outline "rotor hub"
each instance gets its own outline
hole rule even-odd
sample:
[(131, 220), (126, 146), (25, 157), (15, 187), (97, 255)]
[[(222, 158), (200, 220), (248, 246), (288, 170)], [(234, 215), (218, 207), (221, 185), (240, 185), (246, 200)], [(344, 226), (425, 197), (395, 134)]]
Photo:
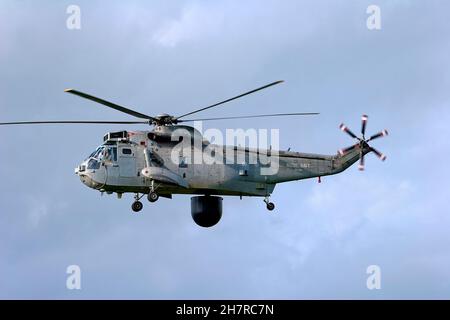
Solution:
[(162, 126), (172, 125), (178, 123), (177, 118), (168, 114), (164, 113), (158, 115), (152, 119), (150, 121), (151, 124)]

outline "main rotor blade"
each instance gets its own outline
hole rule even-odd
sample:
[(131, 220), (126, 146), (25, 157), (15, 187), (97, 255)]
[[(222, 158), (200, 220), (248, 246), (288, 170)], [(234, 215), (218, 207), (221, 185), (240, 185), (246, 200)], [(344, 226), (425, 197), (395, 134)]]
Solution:
[(340, 129), (348, 134), (352, 137), (356, 139), (358, 139), (356, 135), (345, 125), (343, 123), (340, 125)]
[(187, 113), (177, 117), (176, 119), (179, 119), (186, 116), (202, 111), (224, 104), (231, 101), (245, 96), (253, 93), (267, 88), (271, 86), (279, 84), (285, 81), (281, 80), (274, 82), (258, 88), (244, 93), (239, 95), (220, 102), (214, 104), (197, 110)]
[(362, 123), (361, 132), (363, 136), (364, 137), (366, 129), (367, 122), (368, 120), (368, 116), (366, 115), (362, 115)]
[(386, 156), (384, 154), (372, 147), (370, 149), (383, 161), (387, 160), (386, 159)]
[(150, 122), (146, 121), (72, 121), (68, 120), (70, 121), (30, 121), (10, 122), (6, 122), (0, 123), (0, 125), (13, 125), (44, 124), (147, 124)]
[(374, 140), (378, 138), (383, 137), (388, 135), (388, 131), (386, 129), (370, 137), (367, 141), (368, 142), (372, 140)]
[(210, 118), (192, 119), (180, 120), (177, 122), (183, 122), (202, 121), (223, 120), (236, 119), (257, 118), (267, 117), (286, 116), (304, 116), (317, 115), (321, 113), (312, 112), (310, 113), (294, 113), (274, 114), (268, 114), (256, 115), (238, 116), (226, 117)]
[(114, 109), (128, 114), (139, 118), (147, 119), (151, 120), (154, 118), (152, 117), (138, 112), (118, 105), (108, 101), (102, 99), (82, 92), (72, 89), (65, 89), (64, 91), (84, 98), (104, 105)]

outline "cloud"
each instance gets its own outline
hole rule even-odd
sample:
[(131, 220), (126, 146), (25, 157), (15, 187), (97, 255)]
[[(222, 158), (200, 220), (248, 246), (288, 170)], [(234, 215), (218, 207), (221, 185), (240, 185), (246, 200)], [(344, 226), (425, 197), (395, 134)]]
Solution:
[(178, 18), (174, 18), (166, 19), (158, 29), (154, 32), (153, 39), (159, 45), (166, 47), (174, 47), (184, 42), (191, 42), (200, 39), (205, 40), (205, 37), (212, 36), (212, 35), (219, 36), (219, 32), (224, 23), (224, 15), (217, 8), (205, 3), (201, 6), (196, 3), (191, 3), (182, 9)]
[(41, 201), (43, 200), (39, 201), (34, 201), (31, 205), (30, 212), (29, 210), (28, 216), (31, 224), (34, 228), (38, 227), (39, 224), (42, 219), (46, 218), (46, 217), (49, 213), (49, 209), (46, 204)]
[(28, 195), (25, 201), (25, 206), (27, 207), (28, 215), (27, 213), (29, 223), (31, 228), (38, 228), (45, 220), (50, 219), (49, 215), (59, 215), (66, 211), (68, 205), (66, 201), (62, 200), (51, 200), (48, 196), (36, 195)]
[[(448, 24), (446, 5), (436, 1), (424, 3), (381, 1), (383, 27), (379, 33), (366, 30), (366, 2), (296, 1), (202, 2), (198, 1), (103, 3), (82, 0), (82, 31), (76, 32), (65, 29), (65, 7), (49, 1), (37, 4), (31, 1), (1, 3), (0, 18), (2, 40), (7, 38), (8, 50), (0, 49), (0, 92), (2, 120), (63, 119), (125, 119), (117, 112), (66, 95), (61, 91), (69, 85), (151, 114), (161, 112), (182, 113), (276, 79), (287, 79), (284, 85), (244, 98), (204, 115), (213, 116), (274, 112), (321, 111), (321, 116), (311, 119), (254, 120), (207, 124), (221, 128), (280, 128), (281, 146), (305, 152), (331, 153), (350, 142), (336, 127), (342, 120), (357, 132), (361, 113), (369, 113), (369, 133), (387, 127), (391, 135), (373, 144), (389, 156), (385, 164), (369, 154), (364, 174), (352, 167), (340, 175), (322, 178), (322, 184), (309, 180), (277, 185), (272, 198), (276, 205), (275, 212), (268, 213), (261, 199), (225, 197), (222, 222), (208, 231), (195, 226), (190, 216), (189, 196), (176, 196), (150, 204), (145, 201), (141, 215), (131, 214), (131, 193), (119, 200), (84, 187), (73, 173), (73, 168), (102, 141), (103, 133), (128, 127), (2, 127), (2, 157), (0, 193), (0, 298), (406, 298), (449, 297), (448, 196), (449, 110)], [(82, 267), (83, 291), (76, 293), (65, 290), (65, 270), (70, 263)], [(378, 293), (365, 289), (367, 265), (380, 264), (383, 275), (383, 289)]]

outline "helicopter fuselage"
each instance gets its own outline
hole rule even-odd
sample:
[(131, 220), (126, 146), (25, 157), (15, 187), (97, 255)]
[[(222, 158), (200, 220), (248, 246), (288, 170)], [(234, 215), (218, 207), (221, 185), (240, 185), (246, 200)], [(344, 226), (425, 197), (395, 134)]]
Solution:
[[(164, 197), (170, 197), (174, 194), (190, 194), (269, 197), (278, 183), (336, 174), (344, 170), (359, 159), (361, 151), (355, 150), (344, 155), (324, 155), (285, 151), (262, 150), (243, 147), (214, 145), (205, 140), (194, 127), (175, 125), (177, 126), (158, 126), (152, 131), (129, 132), (125, 131), (109, 133), (105, 135), (103, 144), (75, 169), (82, 182), (89, 187), (107, 193), (116, 193), (120, 196), (124, 193), (138, 193), (147, 194), (152, 190)], [(214, 161), (204, 162), (192, 161), (196, 154), (203, 154), (206, 149), (213, 150)], [(191, 139), (193, 143), (186, 148), (174, 132), (180, 129), (185, 131), (184, 141)], [(265, 170), (270, 172), (264, 174), (264, 168), (268, 168), (276, 162), (275, 170)], [(262, 157), (270, 161), (261, 161)], [(370, 152), (367, 148), (364, 153)]]

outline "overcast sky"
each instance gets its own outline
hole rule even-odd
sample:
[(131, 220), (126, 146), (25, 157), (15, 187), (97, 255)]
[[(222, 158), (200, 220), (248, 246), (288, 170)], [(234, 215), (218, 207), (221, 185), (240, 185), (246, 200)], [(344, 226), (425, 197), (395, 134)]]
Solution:
[[(206, 116), (230, 116), (242, 114), (281, 112), (322, 112), (317, 118), (259, 119), (205, 123), (204, 128), (279, 128), (281, 149), (330, 154), (353, 142), (337, 128), (342, 121), (358, 132), (361, 113), (369, 114), (368, 133), (374, 133), (386, 127), (391, 135), (372, 144), (387, 155), (386, 163), (369, 154), (364, 173), (359, 172), (356, 165), (339, 175), (323, 178), (320, 185), (315, 179), (278, 185), (272, 197), (277, 207), (269, 214), (261, 198), (225, 198), (222, 222), (210, 229), (199, 228), (190, 218), (190, 196), (178, 196), (151, 204), (145, 201), (141, 214), (131, 214), (132, 194), (126, 195), (120, 200), (85, 187), (72, 170), (101, 143), (104, 132), (145, 127), (101, 126), (38, 126), (1, 128), (0, 205), (0, 298), (203, 298), (450, 298), (449, 173), (450, 70), (449, 1), (188, 1), (13, 1), (0, 1), (0, 121), (77, 119), (92, 120), (132, 120), (126, 115), (64, 93), (64, 88), (73, 87), (152, 115), (164, 112), (178, 115), (282, 78), (286, 83), (202, 114)], [(76, 263), (82, 270), (82, 290), (66, 290), (66, 267)], [(366, 289), (366, 267), (378, 264), (382, 272), (381, 290)], [(81, 30), (66, 29), (67, 7), (72, 3), (81, 7)], [(367, 7), (373, 3), (381, 8), (381, 30), (366, 29)]]

